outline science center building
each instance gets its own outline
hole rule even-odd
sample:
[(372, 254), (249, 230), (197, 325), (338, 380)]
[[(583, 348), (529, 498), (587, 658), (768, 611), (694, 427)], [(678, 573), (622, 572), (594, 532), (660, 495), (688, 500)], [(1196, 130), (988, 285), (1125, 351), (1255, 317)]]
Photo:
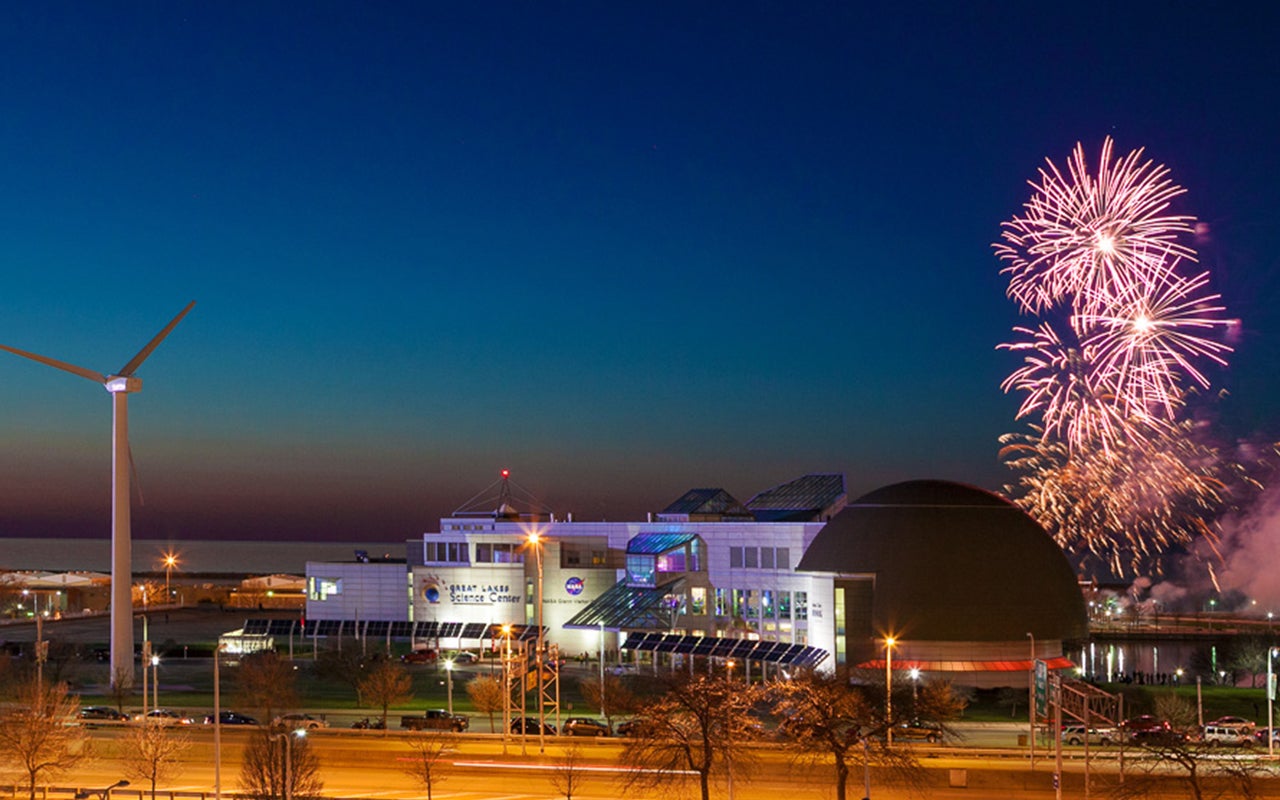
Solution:
[(826, 671), (840, 665), (883, 669), (886, 638), (893, 638), (892, 665), (979, 686), (1021, 684), (1036, 657), (1055, 670), (1069, 667), (1063, 644), (1086, 637), (1085, 604), (1069, 562), (1049, 536), (1019, 508), (984, 490), (946, 481), (914, 481), (888, 486), (848, 503), (843, 474), (814, 474), (768, 489), (742, 504), (722, 489), (693, 489), (644, 522), (586, 522), (518, 508), (504, 473), (495, 498), (460, 510), (440, 522), (440, 531), (408, 541), (406, 558), (307, 563), (306, 636), (357, 635), (396, 637), (447, 650), (501, 646), (501, 625), (514, 626), (525, 638), (536, 633), (540, 552), (544, 635), (566, 658), (606, 650), (606, 660), (732, 658), (744, 664), (813, 666)]

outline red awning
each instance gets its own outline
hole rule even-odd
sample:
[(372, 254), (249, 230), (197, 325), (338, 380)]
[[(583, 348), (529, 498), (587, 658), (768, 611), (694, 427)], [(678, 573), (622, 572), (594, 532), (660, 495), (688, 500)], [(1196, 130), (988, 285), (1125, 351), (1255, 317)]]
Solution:
[[(973, 661), (967, 660), (940, 660), (936, 661), (894, 658), (891, 666), (896, 670), (905, 670), (917, 669), (923, 672), (1027, 672), (1033, 668), (1033, 663), (1030, 659), (1014, 660)], [(1042, 659), (1050, 670), (1070, 669), (1075, 667), (1075, 663), (1065, 656), (1046, 659)], [(866, 669), (885, 669), (886, 665), (885, 659), (867, 661), (857, 664), (857, 668)]]

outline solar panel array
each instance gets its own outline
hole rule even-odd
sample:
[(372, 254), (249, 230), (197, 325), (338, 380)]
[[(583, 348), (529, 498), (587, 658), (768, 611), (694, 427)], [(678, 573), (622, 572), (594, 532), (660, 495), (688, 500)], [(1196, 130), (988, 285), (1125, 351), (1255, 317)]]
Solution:
[(652, 633), (629, 633), (623, 646), (630, 650), (672, 653), (718, 658), (747, 659), (800, 667), (815, 667), (828, 657), (827, 651), (814, 647), (771, 641), (683, 635)]
[[(306, 621), (295, 619), (247, 619), (243, 627), (244, 634), (251, 635), (322, 637), (365, 636), (373, 638), (416, 639), (454, 638), (476, 640), (504, 639), (502, 626), (485, 623), (463, 622), (384, 620), (335, 620), (327, 619)], [(512, 640), (531, 640), (537, 637), (538, 627), (525, 625), (511, 625)]]

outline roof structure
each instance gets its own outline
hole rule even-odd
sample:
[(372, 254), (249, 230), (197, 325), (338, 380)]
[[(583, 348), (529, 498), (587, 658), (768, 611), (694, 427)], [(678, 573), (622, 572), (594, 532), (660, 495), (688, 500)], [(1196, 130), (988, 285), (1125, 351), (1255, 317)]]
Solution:
[(833, 473), (829, 474), (810, 474), (761, 492), (749, 500), (746, 505), (758, 521), (807, 521), (820, 518), (825, 513), (835, 513), (847, 495), (844, 474)]
[(702, 517), (731, 518), (752, 519), (752, 513), (724, 489), (716, 488), (691, 489), (660, 513), (660, 517), (680, 516), (692, 519)]
[(641, 533), (627, 542), (626, 554), (661, 555), (680, 547), (697, 538), (697, 534), (691, 533)]
[(761, 640), (725, 638), (710, 636), (697, 636), (649, 632), (628, 635), (623, 645), (628, 650), (674, 653), (719, 658), (760, 661), (790, 666), (815, 667), (828, 657), (827, 651), (809, 646)]
[(873, 580), (869, 611), (872, 630), (891, 631), (903, 639), (944, 642), (1023, 642), (1029, 632), (1038, 639), (1073, 640), (1087, 635), (1087, 615), (1077, 579), (1063, 551), (1033, 519), (1015, 505), (983, 489), (945, 481), (918, 480), (880, 488), (854, 501), (818, 533), (797, 566), (798, 570), (837, 573), (837, 580)]
[(681, 577), (654, 587), (629, 586), (625, 580), (619, 582), (599, 596), (561, 627), (569, 629), (586, 629), (595, 630), (603, 626), (606, 630), (617, 631), (628, 629), (664, 628), (671, 625), (670, 608), (666, 603), (667, 596), (679, 591), (685, 583), (685, 579)]

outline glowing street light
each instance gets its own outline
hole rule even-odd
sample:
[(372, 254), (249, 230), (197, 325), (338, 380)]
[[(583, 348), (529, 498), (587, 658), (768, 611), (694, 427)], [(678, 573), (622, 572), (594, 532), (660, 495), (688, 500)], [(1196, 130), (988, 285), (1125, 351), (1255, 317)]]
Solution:
[(892, 746), (893, 719), (892, 714), (892, 649), (897, 640), (892, 636), (885, 636), (886, 670), (886, 692), (885, 709), (886, 731), (886, 746)]
[(293, 731), (274, 734), (269, 734), (269, 739), (274, 742), (284, 740), (285, 746), (284, 781), (282, 795), (284, 800), (292, 800), (293, 789), (291, 764), (292, 760), (291, 752), (293, 736), (297, 736), (300, 740), (306, 736), (306, 728), (299, 728)]
[(166, 603), (170, 603), (171, 597), (170, 581), (172, 570), (178, 565), (179, 561), (176, 553), (172, 551), (168, 551), (164, 555), (163, 563), (165, 568), (166, 578)]
[(545, 651), (543, 623), (543, 602), (544, 580), (543, 553), (543, 538), (540, 531), (535, 528), (527, 532), (527, 541), (535, 553), (537, 569), (537, 597), (536, 601), (537, 649), (536, 663), (539, 713), (539, 752), (545, 752), (546, 710), (544, 700), (544, 687)]

